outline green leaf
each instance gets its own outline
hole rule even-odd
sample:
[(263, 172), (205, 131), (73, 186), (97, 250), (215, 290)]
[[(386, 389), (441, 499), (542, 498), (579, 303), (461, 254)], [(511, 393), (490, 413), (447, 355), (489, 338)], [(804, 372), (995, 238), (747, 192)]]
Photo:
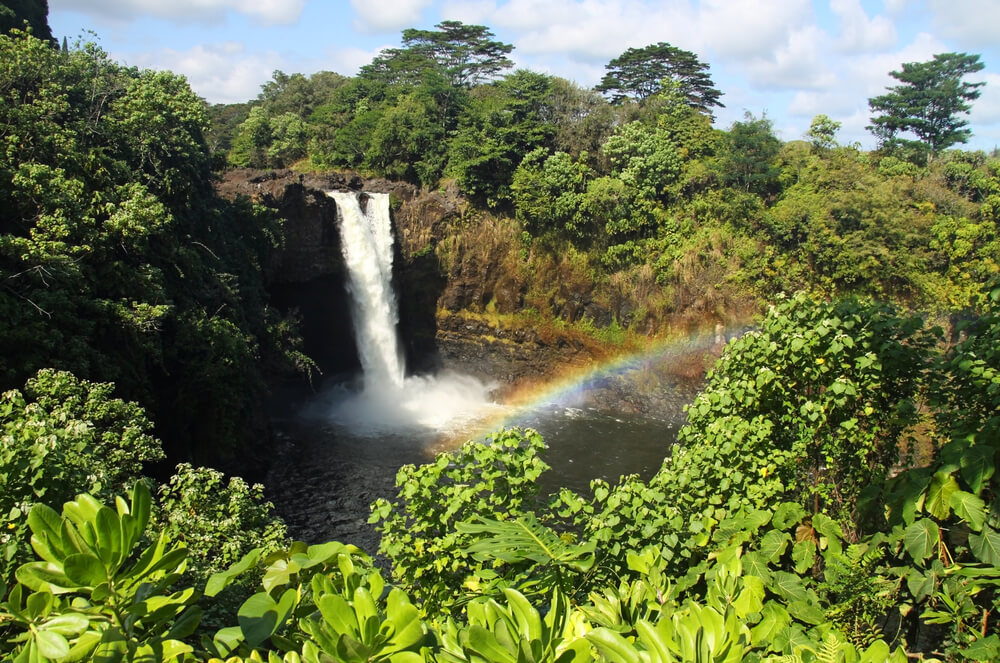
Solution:
[(951, 495), (950, 502), (956, 514), (963, 520), (969, 524), (970, 528), (976, 531), (981, 530), (985, 521), (985, 502), (975, 495), (964, 491), (957, 491)]
[(814, 541), (807, 539), (794, 543), (792, 550), (792, 558), (795, 565), (795, 573), (802, 574), (812, 568), (815, 563), (816, 549), (816, 545)]
[(924, 507), (928, 513), (941, 520), (947, 519), (951, 510), (951, 496), (961, 489), (952, 475), (944, 472), (936, 472), (927, 492), (927, 496), (924, 503)]
[(82, 586), (94, 587), (108, 581), (108, 574), (104, 564), (99, 558), (87, 553), (78, 553), (67, 556), (64, 562), (64, 572), (70, 580)]
[(511, 521), (498, 521), (479, 517), (471, 521), (458, 523), (457, 528), (461, 533), (487, 535), (470, 545), (465, 550), (480, 559), (498, 559), (508, 563), (516, 563), (529, 560), (541, 563), (551, 563), (568, 566), (579, 571), (586, 571), (593, 565), (596, 542), (592, 541), (585, 544), (571, 544), (561, 539), (557, 533), (539, 522), (533, 513), (528, 512)]
[(499, 644), (495, 635), (479, 624), (473, 624), (467, 629), (468, 645), (488, 661), (495, 663), (514, 663), (518, 660), (516, 655)]
[(936, 523), (929, 519), (921, 519), (908, 526), (904, 533), (904, 545), (908, 553), (916, 560), (922, 560), (934, 553), (940, 540), (940, 531)]
[(228, 583), (254, 565), (255, 565), (262, 552), (263, 548), (255, 548), (248, 552), (236, 563), (231, 566), (225, 571), (213, 574), (209, 579), (206, 584), (204, 595), (210, 597), (214, 597), (228, 585)]
[(603, 656), (613, 663), (641, 663), (641, 657), (636, 648), (619, 634), (604, 627), (599, 627), (586, 634), (586, 639), (596, 646)]
[(788, 601), (807, 601), (809, 597), (802, 580), (799, 576), (783, 571), (775, 571), (773, 574), (773, 580), (772, 585), (776, 592)]
[(53, 594), (63, 594), (75, 590), (78, 586), (66, 577), (60, 565), (47, 562), (32, 562), (20, 566), (15, 572), (15, 576), (19, 582), (28, 588), (37, 591), (47, 591)]
[(973, 493), (979, 494), (986, 482), (993, 476), (995, 469), (994, 459), (996, 450), (990, 445), (984, 443), (970, 448), (961, 456), (961, 473), (962, 477), (970, 487)]
[(34, 639), (37, 646), (39, 654), (43, 657), (49, 659), (59, 659), (67, 656), (70, 651), (70, 646), (66, 638), (61, 634), (55, 631), (42, 630), (35, 633)]
[(1000, 657), (1000, 637), (996, 634), (992, 634), (988, 636), (980, 638), (962, 650), (958, 652), (961, 657), (968, 660), (979, 661), (988, 663), (997, 661)]
[(266, 593), (260, 592), (247, 599), (241, 606), (238, 612), (239, 625), (244, 638), (250, 647), (257, 647), (267, 640), (280, 627), (278, 604)]
[(776, 563), (783, 553), (788, 543), (791, 539), (787, 532), (776, 530), (770, 530), (765, 535), (761, 541), (759, 548), (759, 552), (769, 563)]
[(67, 613), (58, 615), (46, 621), (42, 626), (44, 630), (56, 632), (66, 636), (76, 635), (81, 633), (87, 629), (90, 623), (88, 619), (83, 615), (71, 613)]
[(975, 557), (982, 562), (996, 567), (1000, 567), (1000, 533), (988, 526), (985, 526), (981, 533), (970, 533), (969, 538), (969, 547)]

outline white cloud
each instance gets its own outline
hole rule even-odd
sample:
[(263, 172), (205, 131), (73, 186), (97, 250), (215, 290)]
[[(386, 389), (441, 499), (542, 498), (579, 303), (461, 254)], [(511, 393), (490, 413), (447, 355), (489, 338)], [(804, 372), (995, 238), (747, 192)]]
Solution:
[(493, 15), (496, 10), (496, 2), (492, 0), (446, 0), (441, 4), (440, 11), (442, 18), (446, 20), (457, 20), (469, 24), (484, 24), (486, 18)]
[(839, 24), (839, 36), (837, 46), (841, 51), (852, 53), (886, 50), (896, 42), (896, 32), (894, 24), (884, 16), (869, 18), (859, 0), (831, 0), (830, 5), (832, 12), (837, 16)]
[(824, 89), (836, 84), (836, 75), (829, 69), (824, 47), (828, 42), (828, 36), (816, 26), (811, 25), (790, 32), (785, 43), (772, 45), (772, 50), (767, 57), (757, 57), (749, 59), (744, 63), (747, 74), (756, 86), (766, 89)]
[(1000, 22), (1000, 3), (995, 0), (928, 0), (927, 4), (933, 14), (934, 27), (944, 36), (955, 40), (961, 48), (995, 48)]
[(664, 41), (697, 53), (704, 49), (697, 28), (696, 15), (687, 0), (676, 0), (672, 2), (651, 2), (647, 0), (509, 0), (501, 4), (483, 0), (467, 3), (451, 0), (442, 6), (442, 16), (467, 22), (482, 23), (515, 33), (516, 53), (528, 55), (559, 55), (567, 58), (567, 62), (592, 66), (597, 63), (605, 63), (631, 47), (640, 47)]
[(165, 49), (150, 53), (134, 54), (124, 58), (131, 64), (146, 68), (167, 69), (185, 76), (196, 93), (212, 103), (234, 103), (256, 98), (262, 84), (270, 79), (274, 70), (286, 68), (286, 64), (278, 53), (270, 52), (258, 54), (247, 53), (243, 44), (236, 42), (227, 42), (221, 44), (199, 45), (184, 51)]
[(379, 52), (392, 46), (385, 45), (369, 50), (354, 47), (344, 48), (331, 48), (327, 50), (325, 60), (321, 63), (317, 63), (315, 70), (323, 69), (334, 71), (343, 75), (350, 76), (356, 75), (359, 69), (363, 66), (370, 63)]
[(723, 55), (738, 57), (768, 57), (776, 46), (787, 42), (790, 34), (797, 28), (810, 24), (813, 18), (812, 6), (809, 0), (787, 0), (779, 3), (769, 0), (702, 0), (699, 29), (713, 50)]
[(146, 16), (167, 19), (180, 23), (214, 23), (222, 20), (227, 12), (234, 12), (246, 15), (265, 24), (293, 24), (298, 20), (307, 0), (172, 0), (165, 2), (161, 0), (49, 0), (50, 9), (75, 11), (88, 15), (119, 21), (127, 21)]
[(351, 0), (350, 4), (358, 16), (353, 25), (359, 30), (368, 33), (378, 33), (395, 32), (404, 28), (413, 27), (420, 23), (423, 11), (432, 4), (432, 0)]

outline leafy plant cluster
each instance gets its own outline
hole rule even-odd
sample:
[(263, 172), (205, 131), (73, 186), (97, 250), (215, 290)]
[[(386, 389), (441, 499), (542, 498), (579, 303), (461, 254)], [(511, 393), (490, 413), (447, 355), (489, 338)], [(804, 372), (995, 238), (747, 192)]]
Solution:
[(268, 308), (262, 268), (281, 238), (278, 220), (245, 201), (225, 202), (213, 192), (214, 163), (203, 135), (208, 126), (203, 103), (182, 78), (167, 72), (142, 71), (116, 64), (92, 44), (79, 44), (65, 51), (21, 31), (0, 37), (0, 122), (5, 127), (0, 144), (0, 389), (17, 389), (43, 367), (69, 371), (82, 379), (114, 383), (116, 396), (140, 403), (152, 417), (172, 457), (204, 460), (230, 457), (252, 421), (263, 391), (262, 364), (281, 364), (291, 349), (281, 336), (281, 318)]
[[(36, 503), (26, 516), (37, 561), (20, 564), (1, 608), (4, 652), (16, 660), (415, 661), (816, 661), (995, 660), (1000, 651), (996, 622), (1000, 568), (996, 480), (999, 366), (1000, 290), (999, 284), (985, 295), (989, 304), (952, 349), (935, 354), (915, 322), (882, 307), (850, 301), (829, 304), (798, 296), (774, 308), (759, 330), (733, 343), (710, 377), (706, 392), (691, 406), (682, 443), (650, 482), (627, 476), (615, 485), (595, 482), (588, 497), (565, 490), (543, 498), (536, 491), (543, 441), (532, 431), (502, 431), (483, 444), (468, 444), (422, 467), (406, 466), (398, 474), (399, 496), (373, 504), (372, 519), (383, 533), (381, 551), (392, 565), (392, 585), (360, 550), (338, 542), (255, 548), (203, 584), (186, 573), (188, 562), (199, 563), (173, 531), (151, 534), (152, 494), (141, 481), (110, 507), (85, 494), (66, 503), (61, 514)], [(927, 466), (901, 465), (889, 476), (890, 457), (905, 460), (903, 442), (918, 390), (932, 407), (934, 450)], [(742, 415), (781, 423), (760, 426), (777, 452), (761, 458), (759, 440), (739, 425), (712, 427), (712, 411), (723, 421)], [(183, 477), (164, 490), (168, 513), (195, 503), (169, 494), (191, 482)], [(207, 619), (224, 593), (236, 588), (235, 611)]]

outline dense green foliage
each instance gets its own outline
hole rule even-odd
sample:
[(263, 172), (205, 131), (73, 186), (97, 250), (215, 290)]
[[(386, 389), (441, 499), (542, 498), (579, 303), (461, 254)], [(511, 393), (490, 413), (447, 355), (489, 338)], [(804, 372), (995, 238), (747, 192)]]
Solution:
[(282, 356), (275, 315), (268, 311), (261, 267), (280, 238), (276, 220), (245, 203), (227, 203), (214, 194), (212, 164), (203, 133), (207, 125), (203, 105), (182, 78), (166, 72), (144, 72), (117, 65), (90, 44), (62, 52), (45, 41), (17, 33), (0, 37), (0, 120), (6, 127), (0, 161), (0, 386), (14, 389), (42, 367), (69, 370), (81, 378), (114, 382), (118, 394), (144, 405), (156, 425), (171, 454), (209, 458), (227, 455), (241, 441), (262, 393), (261, 360)]
[(48, 0), (5, 0), (0, 3), (0, 34), (9, 34), (13, 29), (23, 30), (27, 26), (35, 37), (51, 41), (53, 37), (48, 22)]
[[(223, 660), (456, 662), (825, 661), (993, 661), (1000, 653), (997, 624), (1000, 590), (996, 414), (1000, 405), (1000, 283), (986, 293), (987, 305), (960, 343), (932, 357), (913, 320), (899, 319), (881, 307), (816, 303), (800, 296), (774, 309), (760, 331), (732, 344), (699, 399), (691, 406), (682, 448), (649, 483), (627, 476), (614, 486), (595, 481), (589, 498), (564, 490), (542, 501), (534, 498), (542, 442), (534, 432), (504, 431), (482, 444), (470, 443), (422, 467), (407, 466), (398, 474), (399, 497), (373, 504), (373, 518), (384, 532), (382, 551), (393, 565), (394, 584), (388, 584), (366, 555), (340, 542), (253, 550), (199, 588), (181, 580), (189, 551), (165, 532), (149, 543), (142, 538), (152, 512), (151, 495), (142, 482), (112, 509), (83, 494), (57, 512), (38, 503), (27, 516), (38, 561), (22, 564), (2, 606), (3, 652), (22, 660)], [(721, 473), (711, 450), (730, 448), (753, 459), (758, 439), (734, 426), (711, 426), (712, 414), (724, 423), (741, 402), (795, 430), (815, 430), (801, 439), (803, 458), (824, 454), (827, 486), (865, 488), (864, 494), (846, 493), (817, 503), (817, 482), (798, 487), (794, 460), (774, 453), (760, 464)], [(924, 387), (939, 417), (929, 466), (864, 476), (857, 450), (903, 444), (907, 408), (899, 406)], [(200, 614), (249, 573), (260, 582), (221, 629), (202, 620)], [(839, 440), (815, 433), (816, 407), (824, 410), (825, 428)], [(803, 384), (792, 379), (795, 369), (815, 371)], [(768, 399), (775, 384), (768, 371), (777, 371), (781, 397)], [(762, 424), (759, 430), (779, 441), (781, 432)], [(976, 394), (971, 403), (960, 402), (967, 388)], [(815, 468), (806, 462), (804, 475), (812, 480)]]

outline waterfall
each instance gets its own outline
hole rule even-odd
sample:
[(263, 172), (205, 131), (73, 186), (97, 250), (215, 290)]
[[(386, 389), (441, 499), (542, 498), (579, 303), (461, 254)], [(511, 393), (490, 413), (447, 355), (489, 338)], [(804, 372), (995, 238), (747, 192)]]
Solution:
[(393, 239), (391, 231), (388, 194), (365, 194), (368, 201), (363, 205), (359, 194), (347, 192), (328, 192), (336, 201), (345, 262), (348, 271), (347, 286), (351, 301), (352, 320), (363, 373), (363, 388), (359, 390), (340, 385), (333, 391), (323, 408), (327, 416), (356, 435), (366, 437), (415, 431), (448, 432), (495, 414), (495, 407), (488, 398), (492, 387), (471, 376), (447, 372), (433, 376), (405, 376), (404, 363), (397, 333), (398, 311), (392, 284)]
[(402, 386), (404, 381), (404, 365), (397, 335), (398, 311), (392, 286), (393, 241), (390, 223), (389, 194), (364, 194), (369, 198), (363, 210), (360, 195), (348, 192), (331, 192), (337, 204), (344, 257), (348, 272), (348, 288), (352, 304), (352, 319), (366, 385), (373, 388)]

